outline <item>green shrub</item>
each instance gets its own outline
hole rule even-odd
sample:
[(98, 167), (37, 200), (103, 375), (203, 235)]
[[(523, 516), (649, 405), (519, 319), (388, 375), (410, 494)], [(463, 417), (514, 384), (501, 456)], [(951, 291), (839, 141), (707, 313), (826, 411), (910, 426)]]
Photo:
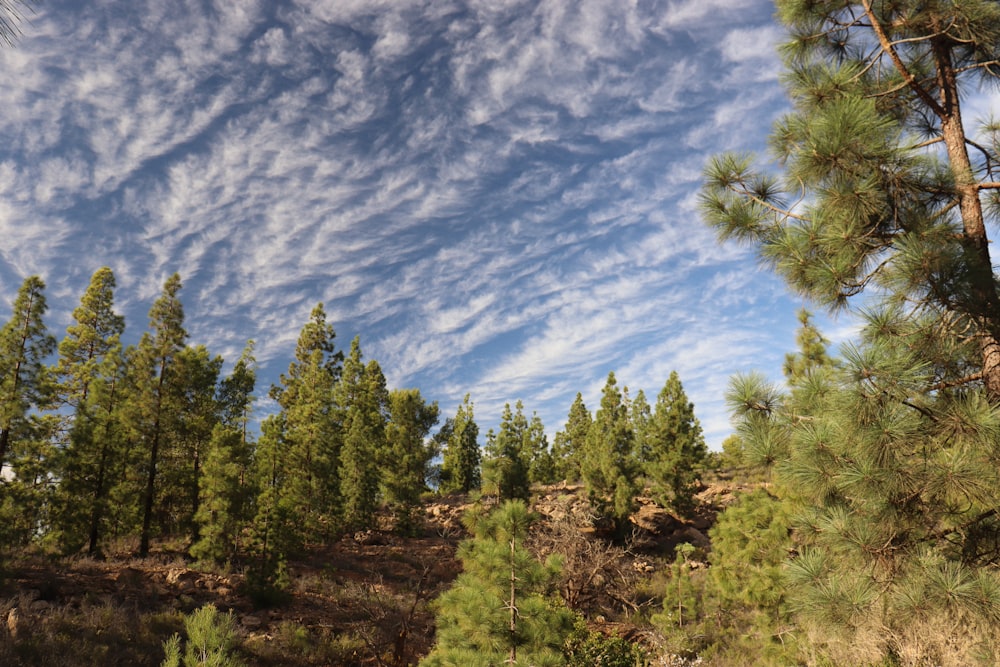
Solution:
[(245, 664), (232, 654), (237, 642), (235, 634), (235, 622), (231, 612), (222, 615), (214, 605), (208, 604), (196, 610), (186, 617), (184, 622), (187, 639), (182, 654), (182, 642), (180, 636), (176, 633), (164, 643), (165, 658), (160, 667), (240, 667)]
[(642, 667), (648, 664), (646, 653), (642, 648), (621, 637), (589, 630), (582, 616), (577, 621), (571, 634), (564, 645), (563, 652), (567, 667)]

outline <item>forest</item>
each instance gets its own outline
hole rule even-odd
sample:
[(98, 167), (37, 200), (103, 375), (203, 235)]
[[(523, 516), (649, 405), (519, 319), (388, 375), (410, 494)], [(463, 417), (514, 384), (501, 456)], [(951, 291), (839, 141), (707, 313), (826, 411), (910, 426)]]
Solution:
[[(80, 664), (219, 665), (780, 665), (955, 666), (1000, 664), (1000, 306), (1000, 292), (988, 238), (1000, 214), (1000, 122), (963, 117), (963, 102), (1000, 81), (1000, 5), (994, 0), (876, 3), (777, 1), (777, 17), (789, 34), (781, 50), (790, 109), (772, 128), (770, 163), (752, 155), (718, 154), (705, 167), (700, 210), (722, 243), (743, 243), (814, 308), (849, 313), (862, 323), (855, 338), (833, 351), (806, 309), (779, 382), (757, 372), (732, 376), (726, 396), (735, 429), (720, 452), (709, 452), (678, 373), (670, 374), (654, 402), (608, 375), (599, 405), (587, 407), (578, 393), (551, 444), (541, 420), (520, 402), (505, 406), (498, 429), (480, 433), (471, 394), (450, 417), (415, 389), (390, 389), (378, 361), (364, 358), (359, 337), (342, 350), (321, 303), (302, 326), (287, 372), (270, 388), (257, 386), (253, 341), (223, 376), (224, 360), (187, 338), (179, 274), (167, 279), (138, 344), (123, 347), (124, 319), (114, 311), (115, 275), (106, 267), (95, 272), (61, 338), (47, 328), (43, 277), (25, 278), (0, 334), (0, 559), (5, 627), (0, 629), (0, 663), (26, 666), (76, 655)], [(105, 575), (133, 597), (74, 588), (65, 573), (87, 582)], [(255, 414), (255, 399), (266, 394), (276, 405), (272, 415)], [(368, 559), (367, 580), (351, 577)]]

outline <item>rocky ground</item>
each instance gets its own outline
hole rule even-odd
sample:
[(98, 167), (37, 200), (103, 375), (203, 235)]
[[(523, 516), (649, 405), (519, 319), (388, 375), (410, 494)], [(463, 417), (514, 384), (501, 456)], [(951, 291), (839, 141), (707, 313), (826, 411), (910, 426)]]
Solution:
[[(330, 548), (312, 550), (307, 559), (290, 564), (291, 593), (287, 600), (270, 608), (257, 608), (246, 594), (242, 574), (197, 571), (179, 550), (161, 544), (148, 559), (136, 559), (123, 552), (101, 560), (80, 557), (55, 560), (24, 556), (9, 563), (0, 588), (0, 665), (158, 665), (162, 658), (161, 641), (182, 628), (183, 614), (209, 603), (234, 615), (240, 632), (243, 657), (249, 665), (414, 665), (433, 643), (433, 614), (428, 602), (445, 590), (461, 569), (455, 555), (459, 541), (467, 536), (460, 519), (470, 505), (464, 496), (436, 497), (425, 506), (425, 526), (418, 537), (401, 538), (388, 531), (368, 531), (343, 538)], [(707, 532), (718, 509), (729, 502), (735, 489), (716, 483), (701, 492), (698, 512), (685, 521), (644, 497), (632, 517), (633, 534), (626, 547), (610, 543), (594, 521), (580, 486), (560, 485), (538, 489), (534, 508), (541, 516), (531, 542), (538, 553), (566, 552), (562, 595), (592, 622), (616, 628), (621, 634), (638, 637), (642, 632), (628, 623), (644, 606), (657, 601), (643, 598), (637, 583), (661, 570), (679, 541), (709, 548)]]

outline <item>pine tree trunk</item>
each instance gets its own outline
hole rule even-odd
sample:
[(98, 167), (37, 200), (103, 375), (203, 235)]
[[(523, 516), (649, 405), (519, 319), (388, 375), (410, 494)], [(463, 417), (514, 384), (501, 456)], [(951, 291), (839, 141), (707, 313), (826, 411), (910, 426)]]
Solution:
[(146, 486), (143, 501), (143, 520), (140, 541), (140, 556), (144, 557), (148, 555), (150, 544), (150, 536), (155, 494), (155, 481), (161, 435), (161, 425), (162, 393), (165, 385), (166, 365), (166, 359), (161, 359), (157, 390), (156, 394), (155, 415), (152, 432), (152, 440), (150, 450), (150, 460)]
[(950, 169), (953, 176), (963, 227), (963, 242), (971, 292), (960, 309), (976, 321), (982, 365), (982, 378), (991, 402), (1000, 402), (1000, 298), (996, 290), (979, 188), (968, 153), (960, 106), (960, 91), (952, 54), (955, 44), (947, 33), (947, 26), (935, 25), (935, 35), (929, 38), (939, 99), (934, 99), (907, 68), (869, 3), (864, 4), (866, 14), (885, 54), (889, 57), (900, 74), (917, 96), (940, 121), (942, 138), (946, 147)]
[(511, 559), (510, 585), (509, 610), (509, 632), (510, 646), (508, 664), (517, 665), (516, 654), (516, 619), (517, 615), (516, 602), (516, 574), (515, 570), (516, 548), (516, 542), (513, 536), (510, 541)]
[(933, 51), (937, 66), (941, 130), (955, 184), (963, 227), (963, 242), (971, 289), (969, 314), (977, 321), (983, 380), (992, 402), (1000, 401), (1000, 299), (996, 291), (989, 249), (989, 243), (978, 185), (968, 153), (961, 112), (958, 85), (949, 47), (940, 37), (933, 40)]

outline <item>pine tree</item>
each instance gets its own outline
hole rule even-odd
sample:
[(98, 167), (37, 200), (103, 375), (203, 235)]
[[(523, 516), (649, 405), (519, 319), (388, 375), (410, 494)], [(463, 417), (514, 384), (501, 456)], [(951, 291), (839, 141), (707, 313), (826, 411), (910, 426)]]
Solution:
[(122, 401), (125, 368), (120, 339), (124, 329), (124, 319), (113, 310), (114, 276), (109, 268), (103, 267), (94, 274), (78, 308), (73, 311), (73, 320), (58, 348), (59, 356), (55, 371), (59, 381), (58, 398), (71, 412), (60, 466), (55, 518), (63, 548), (74, 550), (85, 539), (91, 554), (96, 553), (103, 526), (107, 520), (108, 498), (118, 470), (124, 465), (122, 427), (117, 413)]
[(131, 349), (128, 360), (131, 392), (126, 415), (131, 434), (140, 447), (137, 453), (144, 458), (141, 470), (143, 477), (141, 496), (141, 509), (140, 556), (148, 556), (157, 500), (159, 466), (170, 433), (176, 428), (182, 398), (180, 390), (181, 377), (177, 367), (178, 357), (184, 348), (187, 334), (183, 326), (184, 318), (183, 307), (178, 297), (182, 282), (176, 273), (165, 282), (162, 294), (154, 303), (149, 314), (150, 332), (145, 333), (136, 348)]
[(505, 404), (499, 431), (495, 433), (491, 430), (487, 433), (486, 455), (484, 463), (484, 484), (502, 500), (519, 499), (528, 500), (530, 488), (528, 452), (525, 451), (525, 443), (528, 437), (528, 422), (523, 413), (523, 404), (519, 400), (516, 404), (516, 412), (512, 411), (509, 403)]
[(563, 431), (556, 434), (553, 449), (557, 477), (573, 482), (581, 479), (581, 463), (586, 451), (586, 439), (592, 423), (592, 416), (583, 401), (581, 393), (577, 393), (576, 397), (569, 410), (567, 422)]
[(829, 342), (816, 327), (812, 321), (812, 315), (807, 309), (801, 309), (797, 316), (800, 323), (800, 327), (796, 335), (798, 352), (786, 354), (783, 368), (783, 372), (789, 383), (794, 386), (805, 382), (813, 369), (836, 365), (834, 361), (827, 352)]
[(206, 563), (222, 564), (237, 553), (237, 538), (248, 503), (249, 480), (247, 480), (251, 458), (251, 444), (248, 438), (248, 423), (250, 419), (256, 375), (252, 340), (247, 345), (230, 375), (219, 383), (215, 403), (219, 412), (218, 422), (214, 424), (201, 472), (197, 479), (199, 499), (194, 515), (198, 535), (191, 549), (192, 556)]
[(524, 436), (523, 449), (526, 453), (529, 467), (528, 474), (530, 483), (549, 484), (556, 482), (555, 461), (549, 446), (543, 423), (537, 413), (534, 412)]
[(54, 339), (48, 334), (43, 318), (47, 309), (44, 293), (45, 283), (35, 275), (24, 281), (14, 301), (11, 318), (0, 330), (0, 472), (8, 466), (12, 474), (4, 474), (0, 482), (0, 544), (26, 543), (37, 534), (52, 488), (51, 472), (55, 465), (51, 439), (56, 427), (51, 418), (40, 415), (38, 411), (49, 407), (52, 399), (52, 381), (44, 360), (55, 348)]
[(452, 428), (443, 453), (441, 492), (446, 493), (456, 492), (467, 493), (480, 487), (481, 479), (480, 463), (481, 455), (478, 439), (479, 429), (474, 419), (474, 407), (469, 394), (466, 394), (452, 422)]
[(795, 664), (797, 646), (790, 631), (792, 627), (784, 577), (785, 562), (792, 547), (790, 504), (762, 489), (738, 496), (737, 501), (720, 514), (710, 533), (712, 550), (709, 556), (708, 587), (705, 617), (725, 618), (737, 637), (729, 650), (735, 655), (755, 655), (756, 664)]
[(241, 434), (241, 440), (246, 446), (250, 440), (248, 431), (255, 399), (254, 393), (256, 384), (257, 363), (253, 353), (255, 345), (254, 340), (249, 340), (235, 365), (231, 374), (220, 383), (217, 398), (220, 407), (222, 422), (229, 427), (236, 428)]
[[(254, 406), (257, 371), (257, 363), (253, 353), (255, 344), (251, 339), (246, 345), (229, 376), (219, 382), (217, 398), (222, 425), (231, 430), (235, 430), (239, 435), (234, 447), (224, 456), (225, 460), (236, 464), (238, 471), (238, 484), (239, 490), (230, 511), (236, 518), (238, 525), (249, 519), (248, 512), (251, 508), (252, 499), (256, 492), (253, 481), (252, 464), (255, 444), (251, 436), (250, 427)], [(238, 550), (239, 545), (234, 543), (233, 547)], [(238, 532), (233, 538), (238, 539)]]
[(636, 396), (629, 405), (629, 415), (634, 438), (634, 445), (635, 457), (640, 466), (652, 461), (654, 457), (650, 440), (650, 430), (653, 419), (653, 413), (643, 390), (639, 390)]
[(390, 391), (389, 398), (389, 422), (386, 428), (387, 447), (380, 463), (382, 484), (385, 500), (395, 515), (398, 531), (406, 533), (411, 532), (415, 526), (415, 510), (419, 507), (420, 495), (427, 490), (426, 478), (430, 461), (435, 453), (434, 448), (425, 442), (428, 434), (438, 419), (439, 410), (436, 402), (427, 404), (417, 388)]
[(647, 432), (648, 460), (645, 466), (645, 472), (652, 486), (654, 495), (665, 504), (669, 504), (682, 512), (690, 509), (693, 501), (693, 483), (700, 468), (704, 462), (707, 452), (700, 425), (694, 414), (694, 406), (687, 398), (678, 375), (674, 370), (670, 375), (658, 397), (654, 413)]
[(384, 376), (377, 362), (373, 360), (363, 366), (359, 338), (352, 340), (351, 349), (344, 363), (343, 374), (336, 393), (338, 420), (344, 437), (340, 455), (341, 481), (340, 488), (345, 526), (354, 530), (370, 528), (379, 498), (379, 459), (384, 456), (388, 405), (388, 393)]
[(192, 544), (198, 541), (197, 524), (194, 519), (200, 504), (200, 482), (202, 467), (210, 449), (215, 427), (220, 423), (220, 409), (216, 398), (223, 358), (212, 355), (203, 345), (185, 347), (176, 358), (176, 365), (179, 376), (177, 387), (179, 400), (174, 421), (175, 427), (165, 442), (169, 445), (164, 451), (164, 464), (160, 496), (161, 520), (170, 533), (190, 532)]
[(573, 625), (573, 615), (557, 602), (552, 592), (554, 579), (558, 571), (558, 561), (551, 558), (544, 564), (537, 561), (523, 544), (533, 517), (522, 500), (506, 501), (492, 513), (474, 523), (475, 538), (461, 543), (458, 555), (463, 565), (463, 571), (449, 590), (440, 596), (435, 604), (437, 611), (437, 641), (434, 649), (420, 664), (425, 667), (443, 666), (534, 665), (538, 667), (563, 664), (561, 648)]
[(50, 400), (51, 384), (45, 360), (55, 350), (55, 341), (48, 332), (43, 320), (47, 307), (44, 294), (45, 284), (38, 276), (31, 276), (24, 281), (14, 301), (10, 320), (0, 330), (0, 471), (4, 466), (9, 452), (23, 430), (30, 428), (30, 414), (32, 409), (47, 405)]
[[(820, 628), (834, 661), (852, 665), (916, 655), (924, 664), (995, 664), (998, 648), (992, 632), (1000, 605), (1000, 584), (995, 571), (998, 537), (995, 448), (1000, 398), (1000, 310), (982, 198), (996, 202), (999, 185), (992, 173), (998, 157), (995, 124), (986, 142), (968, 136), (961, 106), (974, 81), (995, 78), (1000, 45), (1000, 9), (995, 2), (808, 3), (780, 0), (777, 12), (792, 34), (785, 48), (786, 81), (796, 108), (774, 128), (772, 145), (788, 176), (785, 189), (773, 179), (753, 173), (748, 160), (726, 155), (711, 165), (704, 209), (723, 237), (752, 241), (790, 285), (823, 306), (845, 307), (866, 291), (865, 328), (856, 344), (842, 348), (843, 368), (808, 373), (785, 395), (759, 377), (738, 377), (729, 393), (748, 452), (775, 465), (775, 476), (800, 505), (797, 557), (789, 565), (789, 588), (801, 622)], [(793, 193), (786, 204), (781, 189)]]
[(618, 388), (614, 373), (610, 372), (602, 394), (601, 406), (595, 415), (585, 441), (585, 453), (581, 463), (581, 474), (585, 483), (592, 503), (599, 513), (614, 520), (617, 530), (624, 529), (627, 518), (633, 509), (638, 490), (638, 470), (634, 459), (633, 434), (629, 421), (628, 408), (622, 392)]
[(254, 504), (255, 513), (250, 526), (250, 539), (249, 550), (254, 562), (248, 573), (248, 582), (252, 594), (266, 597), (268, 601), (276, 593), (281, 593), (284, 586), (285, 563), (289, 554), (300, 547), (304, 538), (296, 519), (297, 514), (294, 502), (288, 502), (288, 486), (289, 476), (298, 473), (292, 470), (288, 444), (284, 438), (285, 430), (283, 415), (270, 415), (261, 423), (261, 432), (254, 460), (254, 483), (257, 493)]
[[(722, 238), (747, 241), (759, 247), (761, 256), (794, 288), (823, 306), (840, 309), (866, 290), (892, 311), (892, 326), (930, 326), (936, 338), (965, 346), (962, 363), (942, 364), (937, 381), (950, 385), (984, 386), (990, 402), (1000, 402), (1000, 295), (990, 259), (985, 195), (996, 213), (1000, 190), (994, 171), (1000, 155), (996, 124), (986, 127), (987, 141), (978, 141), (967, 128), (962, 105), (978, 82), (995, 83), (1000, 52), (1000, 6), (989, 0), (928, 3), (905, 0), (891, 3), (809, 2), (779, 0), (776, 13), (789, 30), (791, 40), (782, 47), (786, 70), (784, 79), (795, 109), (776, 124), (771, 138), (772, 150), (785, 171), (783, 182), (751, 167), (751, 158), (727, 155), (714, 159), (707, 170), (708, 181), (703, 196), (704, 212)], [(933, 347), (928, 345), (920, 354), (928, 359)]]
[(293, 542), (300, 546), (310, 539), (323, 539), (334, 536), (341, 528), (340, 469), (341, 433), (334, 419), (334, 388), (341, 376), (342, 353), (335, 351), (333, 326), (328, 325), (322, 304), (317, 304), (300, 334), (294, 356), (287, 373), (280, 377), (280, 386), (272, 386), (271, 395), (281, 407), (281, 441), (285, 443), (283, 467), (286, 471), (279, 493), (282, 511), (296, 512), (301, 516)]

